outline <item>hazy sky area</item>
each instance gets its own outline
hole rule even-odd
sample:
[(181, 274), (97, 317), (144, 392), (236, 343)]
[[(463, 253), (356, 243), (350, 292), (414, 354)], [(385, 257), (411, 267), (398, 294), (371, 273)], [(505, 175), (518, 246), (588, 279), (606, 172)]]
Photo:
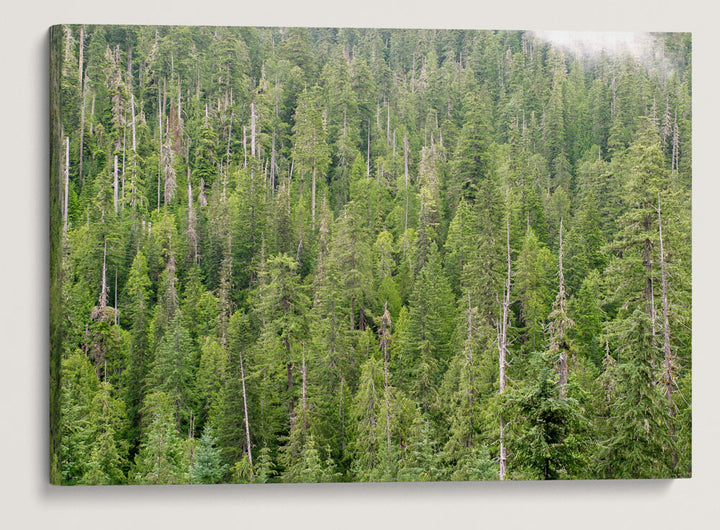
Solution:
[(607, 32), (585, 31), (535, 31), (535, 36), (576, 52), (588, 55), (596, 54), (603, 50), (608, 54), (628, 52), (635, 56), (643, 56), (651, 50), (652, 38), (648, 33), (640, 32)]

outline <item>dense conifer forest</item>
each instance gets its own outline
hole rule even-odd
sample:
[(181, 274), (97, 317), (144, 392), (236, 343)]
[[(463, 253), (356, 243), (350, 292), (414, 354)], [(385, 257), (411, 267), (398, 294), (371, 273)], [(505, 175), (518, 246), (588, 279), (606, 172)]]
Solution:
[(530, 32), (500, 31), (112, 26), (55, 26), (51, 32), (51, 360), (50, 481), (65, 484), (136, 484), (577, 479), (687, 477), (691, 475), (691, 35), (648, 34), (642, 52), (608, 50), (589, 53), (555, 45)]

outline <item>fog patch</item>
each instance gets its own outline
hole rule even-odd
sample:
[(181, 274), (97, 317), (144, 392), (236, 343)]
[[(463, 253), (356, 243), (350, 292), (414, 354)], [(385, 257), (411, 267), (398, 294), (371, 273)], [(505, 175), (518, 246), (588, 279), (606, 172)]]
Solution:
[(590, 31), (534, 31), (536, 37), (568, 50), (578, 55), (597, 55), (603, 52), (610, 55), (620, 55), (629, 54), (639, 58), (652, 57), (655, 43), (655, 37), (648, 33), (640, 32)]

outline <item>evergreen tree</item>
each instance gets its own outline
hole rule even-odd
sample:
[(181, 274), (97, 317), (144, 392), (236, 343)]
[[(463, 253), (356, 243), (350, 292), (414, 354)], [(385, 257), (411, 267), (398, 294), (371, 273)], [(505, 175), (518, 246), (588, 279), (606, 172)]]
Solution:
[(126, 400), (128, 411), (128, 418), (131, 431), (130, 436), (131, 447), (135, 449), (139, 439), (139, 429), (140, 409), (144, 396), (145, 380), (150, 366), (149, 322), (151, 281), (148, 276), (147, 260), (142, 252), (138, 252), (133, 262), (125, 289), (130, 302), (128, 309), (132, 332), (130, 338), (130, 344), (128, 368), (125, 374)]
[(520, 303), (520, 309), (521, 318), (525, 325), (525, 339), (528, 343), (529, 350), (534, 351), (541, 347), (545, 320), (550, 311), (551, 295), (550, 284), (552, 271), (554, 267), (554, 260), (549, 250), (539, 242), (531, 227), (525, 236), (522, 249), (516, 262), (515, 279), (515, 292)]
[(188, 429), (191, 436), (193, 432), (196, 419), (196, 413), (192, 407), (194, 399), (192, 393), (194, 388), (192, 384), (194, 380), (196, 360), (189, 334), (183, 325), (181, 313), (177, 313), (156, 352), (152, 367), (148, 379), (149, 386), (155, 391), (162, 392), (172, 400), (179, 428)]
[(89, 426), (89, 431), (92, 441), (87, 454), (88, 459), (87, 468), (79, 483), (92, 485), (101, 484), (122, 484), (126, 482), (125, 472), (127, 461), (127, 444), (121, 437), (126, 421), (124, 401), (112, 396), (112, 389), (109, 383), (102, 383), (93, 400), (88, 418)]
[(60, 450), (60, 463), (65, 483), (73, 484), (81, 480), (88, 470), (88, 464), (85, 460), (90, 453), (92, 442), (92, 433), (88, 427), (94, 398), (99, 390), (100, 385), (91, 362), (80, 352), (76, 352), (62, 361), (62, 371), (63, 375), (61, 396), (63, 423), (63, 428), (60, 434), (62, 444)]
[(409, 373), (402, 375), (403, 379), (410, 382), (408, 389), (412, 396), (421, 403), (423, 412), (427, 413), (434, 399), (434, 392), (449, 362), (455, 310), (452, 294), (441, 265), (437, 249), (433, 243), (430, 248), (427, 265), (421, 270), (414, 286), (410, 301), (408, 330), (410, 338), (409, 349), (401, 353), (410, 359)]
[(317, 101), (319, 97), (319, 89), (311, 91), (305, 90), (299, 98), (295, 116), (293, 143), (294, 147), (294, 159), (303, 178), (306, 172), (311, 172), (311, 197), (312, 229), (315, 229), (317, 186), (318, 179), (323, 178), (330, 161), (330, 154), (326, 139), (326, 133), (320, 111), (317, 107)]
[(519, 478), (532, 479), (556, 479), (576, 475), (586, 464), (583, 457), (582, 446), (582, 438), (578, 436), (582, 421), (577, 401), (572, 398), (562, 396), (559, 387), (554, 383), (553, 369), (541, 360), (541, 365), (536, 382), (526, 387), (512, 392), (507, 399), (507, 406), (517, 409), (519, 424), (513, 426), (514, 435), (509, 442), (512, 447), (512, 468)]
[(634, 478), (673, 477), (671, 459), (673, 444), (667, 428), (667, 412), (661, 391), (657, 385), (654, 364), (660, 353), (652, 337), (650, 316), (637, 307), (627, 320), (613, 323), (608, 330), (623, 344), (624, 348), (610, 379), (612, 386), (608, 396), (608, 415), (604, 428), (608, 438), (599, 454), (598, 471), (601, 477)]
[(692, 125), (691, 40), (688, 34), (653, 34), (646, 61), (628, 54), (574, 52), (527, 32), (305, 28), (237, 28), (65, 25), (53, 32), (51, 81), (54, 106), (52, 205), (52, 349), (51, 462), (53, 483), (80, 484), (374, 480), (481, 480), (521, 478), (681, 477), (691, 473), (692, 305)]
[(216, 447), (217, 441), (213, 434), (212, 426), (207, 425), (204, 429), (197, 448), (194, 453), (194, 459), (190, 468), (190, 474), (191, 482), (195, 484), (216, 484), (220, 482), (225, 471), (226, 466), (222, 464), (220, 448)]
[(143, 484), (180, 484), (186, 482), (186, 465), (176, 424), (175, 407), (172, 397), (161, 391), (154, 391), (146, 396), (143, 411), (143, 418), (146, 426), (142, 438), (140, 449), (135, 459), (135, 464), (131, 472), (133, 482)]

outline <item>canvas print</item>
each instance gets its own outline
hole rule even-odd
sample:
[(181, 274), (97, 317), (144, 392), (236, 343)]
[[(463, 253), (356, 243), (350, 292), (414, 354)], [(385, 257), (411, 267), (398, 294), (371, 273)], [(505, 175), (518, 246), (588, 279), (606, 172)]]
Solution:
[(691, 228), (692, 136), (691, 34), (683, 33), (584, 33), (481, 30), (127, 26), (57, 25), (50, 30), (50, 481), (65, 485), (676, 478), (691, 476)]

